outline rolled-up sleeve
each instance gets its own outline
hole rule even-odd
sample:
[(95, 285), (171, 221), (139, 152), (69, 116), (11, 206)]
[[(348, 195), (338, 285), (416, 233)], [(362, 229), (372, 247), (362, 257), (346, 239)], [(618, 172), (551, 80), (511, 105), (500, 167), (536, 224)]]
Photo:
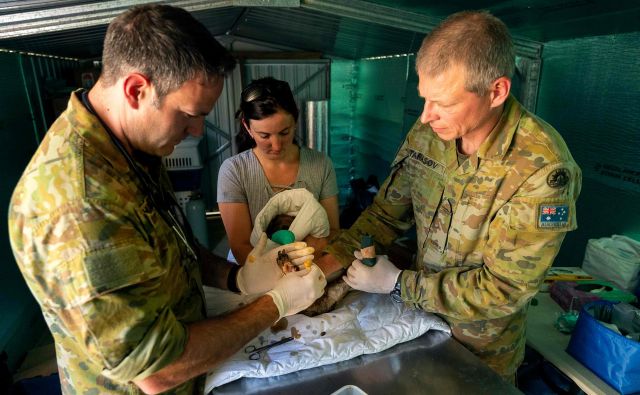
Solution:
[(127, 355), (116, 364), (111, 363), (103, 369), (103, 374), (117, 381), (124, 382), (139, 380), (146, 378), (174, 361), (183, 353), (187, 339), (187, 331), (184, 325), (177, 321), (169, 309), (163, 309), (157, 317), (153, 324)]
[[(101, 368), (104, 375), (116, 381), (124, 383), (149, 376), (178, 358), (184, 351), (188, 335), (185, 324), (174, 315), (176, 301), (185, 301), (191, 291), (188, 278), (171, 245), (164, 244), (172, 231), (156, 217), (157, 213), (148, 213), (152, 221), (135, 223), (127, 220), (115, 207), (93, 206), (80, 213), (76, 209), (50, 222), (54, 226), (48, 231), (50, 264), (56, 266), (56, 284), (49, 287), (51, 305), (68, 335), (72, 337), (77, 349), (96, 366)], [(157, 237), (151, 241), (141, 227), (153, 227)], [(64, 239), (59, 243), (51, 235), (64, 233)], [(73, 358), (84, 358), (80, 355)]]

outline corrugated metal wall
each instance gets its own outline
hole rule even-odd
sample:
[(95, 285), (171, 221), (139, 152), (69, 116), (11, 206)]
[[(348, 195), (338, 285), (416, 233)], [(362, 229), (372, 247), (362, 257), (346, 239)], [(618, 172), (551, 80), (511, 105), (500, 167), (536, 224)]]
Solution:
[(58, 58), (45, 56), (25, 55), (20, 55), (25, 78), (25, 86), (29, 93), (28, 98), (31, 103), (38, 140), (40, 141), (56, 117), (54, 113), (53, 102), (54, 97), (67, 95), (70, 90), (69, 86), (75, 86), (75, 74), (81, 65), (77, 60), (64, 58)]
[(538, 100), (538, 114), (555, 127), (564, 137), (574, 157), (583, 170), (583, 189), (578, 202), (578, 230), (568, 234), (556, 264), (581, 266), (587, 239), (608, 236), (617, 232), (640, 240), (640, 213), (638, 202), (640, 198), (640, 105), (640, 33), (631, 33), (552, 42), (545, 45), (543, 53), (542, 77)]
[(224, 160), (232, 155), (234, 145), (232, 139), (236, 132), (237, 127), (234, 115), (240, 99), (240, 93), (242, 89), (240, 68), (236, 68), (233, 73), (226, 78), (222, 94), (214, 106), (213, 111), (206, 117), (205, 137), (203, 142), (200, 146), (204, 165), (204, 170), (202, 180), (202, 189), (207, 209), (217, 208), (216, 195), (218, 172), (220, 166)]

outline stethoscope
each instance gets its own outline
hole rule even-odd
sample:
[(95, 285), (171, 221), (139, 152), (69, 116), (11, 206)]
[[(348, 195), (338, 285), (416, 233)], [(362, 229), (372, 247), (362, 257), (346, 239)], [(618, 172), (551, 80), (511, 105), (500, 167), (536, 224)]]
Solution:
[(197, 261), (198, 258), (192, 243), (193, 235), (191, 230), (182, 212), (180, 207), (173, 196), (169, 193), (164, 193), (160, 187), (151, 179), (149, 175), (138, 166), (121, 143), (110, 129), (98, 115), (89, 100), (87, 90), (82, 90), (81, 97), (82, 102), (89, 112), (97, 118), (111, 139), (114, 144), (123, 156), (138, 179), (146, 196), (148, 196), (152, 204), (169, 227), (173, 230), (176, 235), (184, 244), (190, 255)]

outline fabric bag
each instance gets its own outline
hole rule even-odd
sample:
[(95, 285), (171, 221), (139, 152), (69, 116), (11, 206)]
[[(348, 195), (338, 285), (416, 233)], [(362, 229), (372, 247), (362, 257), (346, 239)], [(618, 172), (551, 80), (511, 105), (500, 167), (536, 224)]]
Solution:
[(640, 391), (640, 342), (630, 340), (599, 322), (611, 323), (614, 303), (603, 301), (597, 301), (586, 304), (582, 309), (568, 345), (567, 352), (615, 389), (624, 395)]
[(582, 267), (584, 271), (600, 279), (611, 281), (621, 288), (634, 293), (639, 285), (640, 279), (640, 242), (625, 236), (619, 235), (597, 239), (591, 239), (588, 241)]

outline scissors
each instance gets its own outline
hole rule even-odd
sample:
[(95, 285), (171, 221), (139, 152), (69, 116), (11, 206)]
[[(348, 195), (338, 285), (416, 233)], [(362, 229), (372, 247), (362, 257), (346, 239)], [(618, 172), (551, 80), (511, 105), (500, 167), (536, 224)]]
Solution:
[(245, 353), (249, 354), (249, 360), (256, 360), (260, 359), (262, 352), (273, 347), (292, 341), (295, 337), (286, 337), (281, 340), (265, 346), (257, 348), (255, 345), (250, 345), (245, 348)]

